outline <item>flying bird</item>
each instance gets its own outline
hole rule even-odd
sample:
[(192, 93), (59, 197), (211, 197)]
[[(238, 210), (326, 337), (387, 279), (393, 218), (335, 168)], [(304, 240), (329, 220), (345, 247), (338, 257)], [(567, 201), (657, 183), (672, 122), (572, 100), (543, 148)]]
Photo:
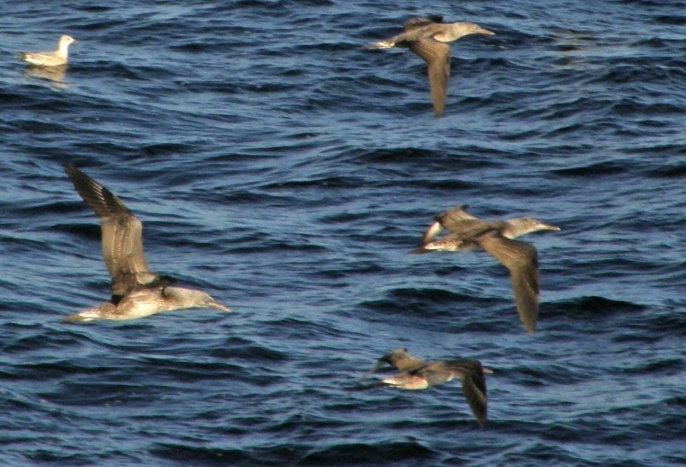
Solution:
[(474, 34), (493, 35), (496, 34), (473, 23), (464, 22), (452, 23), (442, 23), (443, 16), (433, 16), (425, 18), (417, 18), (411, 19), (404, 23), (404, 33), (395, 36), (387, 40), (378, 42), (368, 46), (366, 48), (379, 49), (386, 49), (394, 47), (403, 47), (408, 48), (424, 60), (427, 66), (430, 91), (436, 117), (442, 116), (446, 98), (448, 80), (450, 72), (450, 48), (449, 43), (465, 36)]
[[(495, 258), (509, 270), (514, 298), (521, 323), (528, 333), (534, 334), (538, 317), (539, 278), (537, 252), (536, 247), (513, 239), (522, 235), (539, 231), (560, 231), (559, 227), (546, 224), (531, 218), (521, 218), (497, 221), (483, 221), (468, 214), (465, 206), (453, 208), (437, 215), (434, 222), (426, 231), (419, 247), (411, 252), (416, 254), (439, 251), (460, 252), (482, 249)], [(450, 233), (440, 239), (431, 241), (444, 228)]]
[(424, 362), (408, 354), (407, 349), (399, 348), (392, 351), (380, 358), (375, 366), (362, 377), (361, 382), (375, 372), (385, 364), (389, 364), (399, 371), (398, 375), (378, 381), (375, 385), (395, 387), (407, 390), (420, 390), (458, 378), (461, 380), (464, 396), (478, 424), (483, 427), (487, 421), (487, 392), (484, 373), (493, 373), (490, 369), (484, 368), (478, 360), (459, 360), (439, 361), (430, 363)]
[(111, 277), (112, 292), (110, 301), (102, 303), (95, 307), (62, 319), (62, 322), (83, 322), (101, 319), (110, 320), (127, 320), (140, 318), (161, 312), (189, 308), (211, 308), (229, 312), (230, 309), (218, 303), (204, 292), (171, 286), (176, 280), (170, 276), (156, 274), (149, 271), (143, 252), (142, 237), (142, 224), (130, 210), (114, 195), (106, 188), (71, 165), (65, 165), (64, 169), (79, 194), (101, 221), (102, 239), (102, 252), (105, 264)]

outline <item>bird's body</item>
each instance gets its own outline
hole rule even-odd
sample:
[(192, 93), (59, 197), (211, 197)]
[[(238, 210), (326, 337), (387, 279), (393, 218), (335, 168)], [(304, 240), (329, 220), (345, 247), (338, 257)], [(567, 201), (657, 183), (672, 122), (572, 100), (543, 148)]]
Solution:
[(150, 272), (144, 257), (142, 242), (142, 224), (128, 208), (114, 195), (104, 187), (74, 167), (66, 165), (65, 170), (79, 194), (101, 220), (102, 226), (102, 254), (112, 281), (112, 295), (110, 301), (63, 319), (66, 322), (80, 322), (98, 319), (118, 320), (135, 319), (166, 311), (189, 308), (211, 308), (227, 311), (231, 310), (216, 302), (204, 292), (169, 286), (177, 281), (171, 277)]
[(427, 65), (429, 84), (435, 115), (439, 118), (443, 112), (447, 91), (447, 85), (450, 72), (450, 48), (447, 44), (467, 35), (475, 34), (494, 35), (494, 33), (475, 24), (462, 22), (454, 23), (442, 23), (442, 16), (425, 18), (414, 18), (403, 24), (405, 32), (389, 39), (372, 44), (368, 48), (385, 49), (395, 47), (406, 47), (423, 59)]
[(487, 392), (484, 373), (492, 373), (491, 369), (483, 368), (479, 360), (454, 360), (426, 363), (409, 355), (406, 349), (395, 349), (379, 359), (376, 365), (363, 376), (363, 380), (387, 363), (401, 372), (396, 375), (382, 380), (377, 385), (388, 386), (408, 390), (422, 390), (457, 378), (461, 380), (464, 395), (479, 425), (484, 426), (487, 420)]
[[(436, 216), (435, 221), (425, 232), (420, 246), (411, 253), (424, 253), (440, 251), (461, 252), (482, 249), (495, 258), (509, 270), (515, 301), (521, 322), (527, 332), (534, 333), (538, 315), (539, 280), (537, 250), (533, 246), (513, 239), (525, 234), (538, 231), (560, 231), (559, 227), (545, 224), (536, 220), (527, 218), (498, 221), (483, 221), (465, 213), (466, 206), (451, 209)], [(443, 228), (450, 232), (439, 240), (431, 241)]]
[(212, 308), (224, 311), (230, 311), (229, 309), (217, 303), (206, 293), (199, 291), (177, 287), (154, 287), (152, 288), (143, 288), (133, 291), (128, 294), (116, 304), (112, 302), (104, 302), (94, 307), (62, 319), (61, 322), (84, 322), (96, 320), (113, 320), (117, 321), (138, 319), (162, 312), (190, 308)]
[(68, 49), (69, 45), (77, 41), (71, 37), (66, 35), (60, 37), (57, 50), (52, 52), (20, 53), (18, 57), (34, 66), (49, 67), (65, 66), (68, 62)]

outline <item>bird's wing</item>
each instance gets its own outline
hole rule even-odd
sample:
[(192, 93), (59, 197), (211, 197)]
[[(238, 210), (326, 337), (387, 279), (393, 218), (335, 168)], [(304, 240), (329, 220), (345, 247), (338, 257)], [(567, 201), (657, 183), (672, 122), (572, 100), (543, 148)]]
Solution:
[(478, 360), (460, 360), (456, 361), (447, 362), (447, 365), (461, 381), (464, 396), (477, 421), (480, 426), (485, 426), (487, 419), (487, 391), (483, 368), (481, 364)]
[(475, 220), (476, 218), (466, 212), (468, 205), (462, 205), (447, 210), (435, 216), (434, 220), (439, 223), (444, 228), (450, 231), (461, 230), (463, 225), (467, 222)]
[(430, 37), (423, 37), (409, 43), (409, 48), (426, 62), (428, 72), (429, 84), (434, 110), (437, 117), (441, 116), (443, 111), (447, 90), (447, 86), (450, 69), (450, 47), (446, 44), (435, 40)]
[(65, 170), (79, 194), (87, 204), (101, 220), (102, 226), (102, 251), (105, 264), (112, 279), (112, 292), (113, 296), (125, 295), (128, 290), (141, 285), (150, 283), (155, 280), (162, 280), (149, 272), (144, 256), (142, 244), (142, 224), (128, 208), (114, 195), (107, 189), (71, 165), (65, 165)]
[(466, 213), (467, 205), (462, 205), (464, 206), (455, 207), (440, 213), (434, 217), (434, 222), (429, 226), (425, 232), (420, 245), (425, 245), (431, 241), (444, 228), (450, 231), (454, 232), (463, 230), (465, 224), (472, 221), (476, 218)]
[(433, 24), (442, 22), (444, 16), (431, 16), (427, 17), (423, 17), (413, 18), (403, 23), (403, 27), (405, 32), (411, 31), (411, 30), (424, 27)]
[(360, 382), (373, 374), (385, 364), (388, 363), (399, 371), (404, 372), (418, 367), (424, 365), (424, 362), (409, 355), (405, 349), (400, 348), (393, 350), (379, 359), (375, 365), (360, 378)]
[(481, 236), (476, 242), (478, 245), (504, 265), (510, 271), (511, 283), (515, 301), (521, 322), (528, 333), (533, 334), (536, 326), (538, 314), (539, 279), (537, 251), (534, 246), (494, 234)]
[(390, 364), (397, 369), (402, 372), (411, 370), (425, 364), (423, 361), (411, 356), (407, 352), (391, 354), (389, 358)]

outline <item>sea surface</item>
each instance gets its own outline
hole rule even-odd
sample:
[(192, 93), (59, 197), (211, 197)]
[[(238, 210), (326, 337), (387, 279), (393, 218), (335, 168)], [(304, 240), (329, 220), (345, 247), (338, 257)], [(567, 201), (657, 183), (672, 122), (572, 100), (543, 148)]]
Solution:
[[(680, 1), (436, 1), (426, 10), (413, 1), (86, 1), (72, 2), (3, 1), (0, 38), (0, 466), (629, 466), (686, 466), (686, 4)], [(143, 223), (146, 258), (151, 270), (176, 277), (182, 286), (204, 290), (234, 311), (183, 310), (132, 321), (67, 325), (58, 320), (109, 298), (109, 278), (101, 257), (99, 221), (76, 193), (61, 165), (71, 163), (117, 194)], [(538, 249), (541, 283), (540, 316), (536, 335), (526, 335), (518, 320), (506, 269), (484, 252), (409, 256), (436, 213), (464, 203), (475, 217), (494, 219), (529, 216), (562, 229), (521, 238)], [(478, 359), (488, 368), (489, 424), (478, 428), (456, 380), (421, 392), (367, 387), (357, 381), (386, 351), (399, 347), (424, 360)], [(496, 36), (469, 36), (452, 44), (452, 68), (444, 118), (433, 117), (424, 62), (407, 50), (365, 50), (361, 46), (399, 34), (405, 19), (439, 13), (449, 22), (469, 20), (495, 32)], [(17, 52), (53, 50), (62, 33), (75, 37), (66, 71), (30, 69), (17, 58)]]

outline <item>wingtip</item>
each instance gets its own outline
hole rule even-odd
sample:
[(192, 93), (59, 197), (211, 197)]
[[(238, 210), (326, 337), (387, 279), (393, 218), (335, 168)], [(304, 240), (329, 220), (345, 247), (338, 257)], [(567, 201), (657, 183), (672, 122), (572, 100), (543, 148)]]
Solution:
[(83, 178), (83, 177), (87, 177), (83, 172), (74, 166), (69, 163), (64, 163), (63, 166), (63, 170), (72, 181)]
[(523, 328), (529, 336), (533, 336), (535, 334), (536, 328), (536, 322), (530, 323), (532, 322), (521, 322)]
[(375, 43), (362, 46), (363, 49), (369, 49), (373, 50), (380, 49), (388, 49), (393, 47), (393, 44), (391, 44), (385, 41), (381, 41)]
[(230, 308), (215, 302), (207, 304), (208, 308), (215, 309), (229, 313), (233, 312)]
[(75, 314), (66, 317), (59, 320), (60, 323), (68, 324), (79, 323), (83, 323), (88, 322), (93, 320), (93, 318), (85, 317), (80, 314)]
[(361, 383), (368, 378), (383, 366), (384, 362), (380, 360), (378, 360), (376, 364), (361, 377), (361, 378), (357, 381)]
[(421, 241), (421, 246), (427, 245), (434, 237), (440, 233), (443, 228), (441, 221), (437, 220), (431, 224), (427, 229), (424, 234)]

